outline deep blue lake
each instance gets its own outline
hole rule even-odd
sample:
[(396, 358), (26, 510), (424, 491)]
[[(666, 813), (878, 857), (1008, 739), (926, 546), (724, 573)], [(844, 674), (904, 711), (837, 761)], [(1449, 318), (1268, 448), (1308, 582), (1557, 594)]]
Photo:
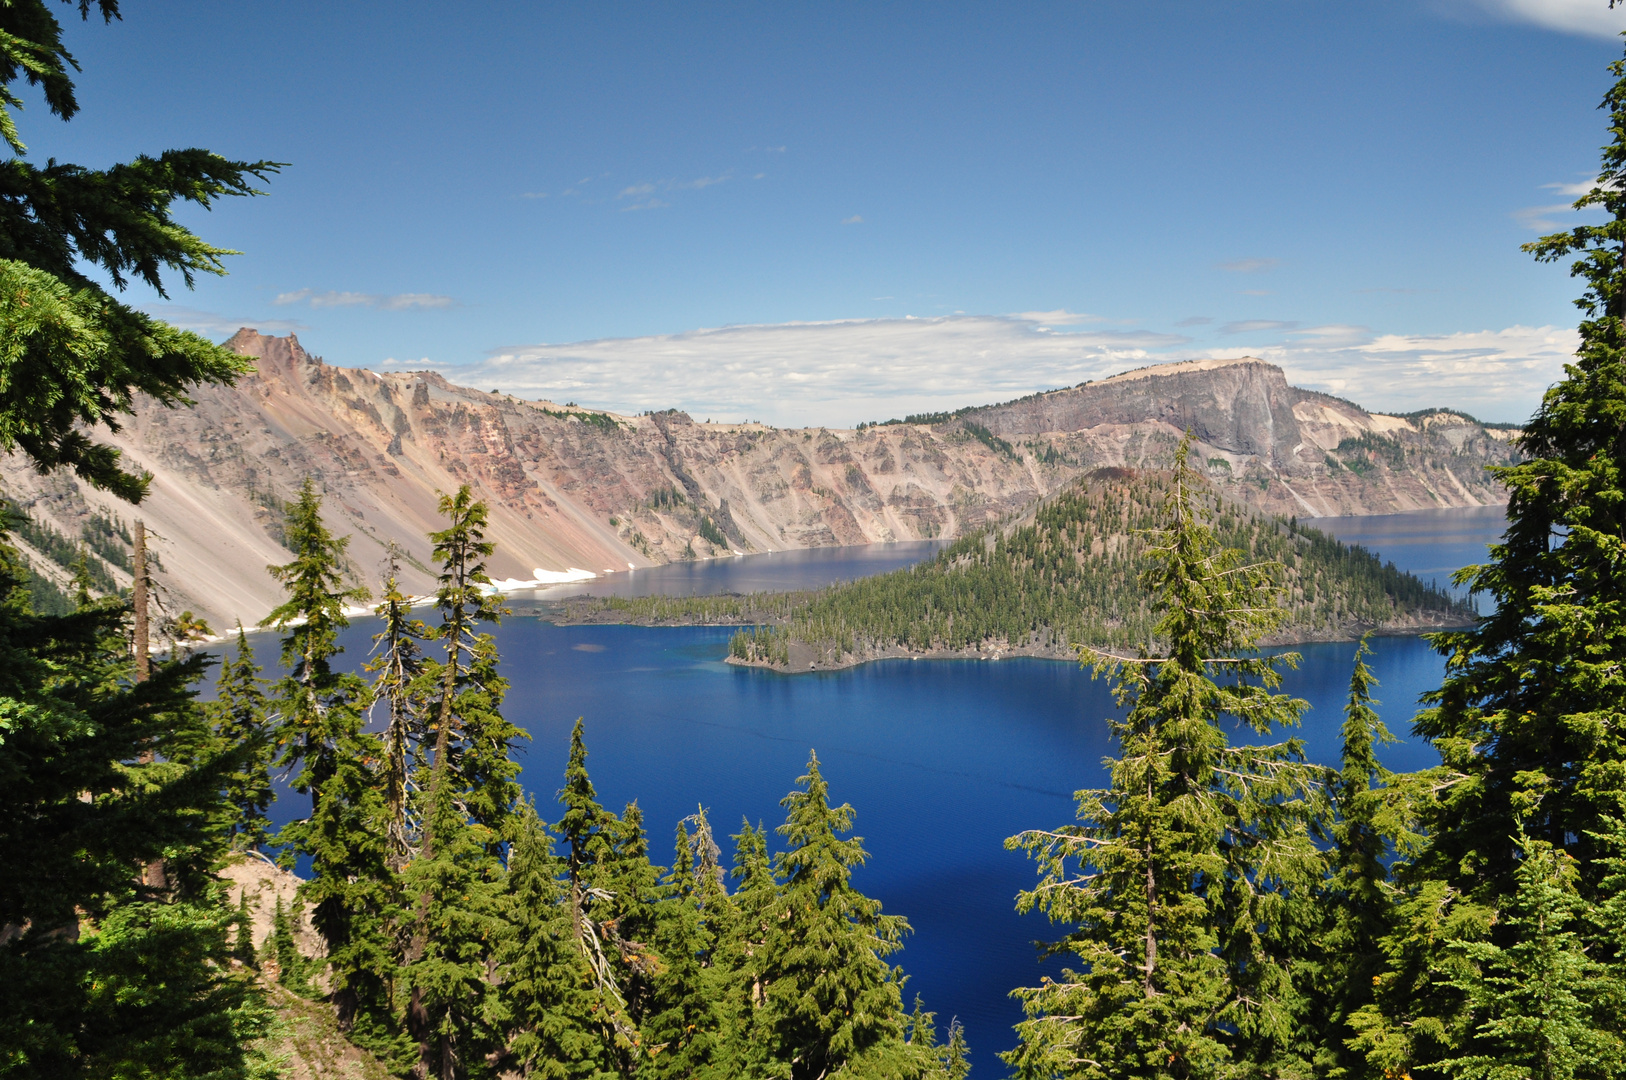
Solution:
[[(905, 997), (919, 992), (944, 1026), (955, 1015), (964, 1023), (979, 1077), (1004, 1075), (995, 1053), (1010, 1048), (1020, 1009), (1006, 996), (1013, 987), (1034, 984), (1042, 972), (1032, 943), (1051, 934), (1044, 918), (1015, 915), (1013, 896), (1035, 880), (1028, 860), (1001, 847), (1005, 838), (1027, 828), (1057, 826), (1073, 819), (1073, 790), (1105, 783), (1102, 758), (1112, 752), (1103, 719), (1113, 710), (1107, 686), (1073, 664), (1043, 660), (885, 661), (841, 672), (785, 675), (724, 665), (730, 630), (717, 628), (559, 627), (516, 613), (498, 631), (510, 691), (505, 714), (530, 733), (521, 780), (544, 812), (561, 782), (572, 724), (585, 718), (591, 775), (602, 802), (616, 810), (636, 799), (645, 815), (655, 857), (667, 861), (676, 821), (704, 805), (721, 839), (744, 819), (778, 825), (781, 799), (816, 750), (835, 799), (852, 803), (869, 858), (854, 883), (913, 924), (914, 933), (894, 959), (911, 975)], [(782, 553), (641, 571), (569, 590), (684, 593), (799, 588), (891, 569), (930, 555), (935, 544)], [(1436, 575), (1478, 558), (1501, 531), (1502, 516), (1468, 511), (1313, 521), (1408, 568)], [(1432, 749), (1407, 736), (1418, 695), (1438, 684), (1442, 661), (1418, 638), (1383, 638), (1374, 645), (1381, 714), (1401, 741), (1384, 752), (1389, 766), (1406, 770), (1434, 763)], [(1354, 645), (1338, 643), (1299, 647), (1303, 660), (1286, 687), (1312, 705), (1301, 734), (1314, 760), (1333, 762)], [(367, 652), (372, 620), (358, 620), (344, 640), (358, 667)], [(267, 675), (275, 675), (276, 641), (267, 634), (254, 641)], [(287, 817), (303, 811), (292, 797), (280, 808)]]

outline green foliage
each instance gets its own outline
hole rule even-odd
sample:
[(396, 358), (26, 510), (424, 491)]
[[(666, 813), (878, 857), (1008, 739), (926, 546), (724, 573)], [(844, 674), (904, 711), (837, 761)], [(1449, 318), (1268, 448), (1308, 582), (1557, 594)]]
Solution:
[(1617, 61), (1603, 107), (1611, 116), (1599, 180), (1575, 205), (1603, 209), (1610, 220), (1547, 236), (1525, 247), (1542, 262), (1574, 257), (1570, 272), (1584, 280), (1579, 352), (1519, 436), (1524, 462), (1493, 470), (1509, 490), (1508, 529), (1487, 564), (1461, 570), (1456, 582), (1490, 594), (1495, 610), (1468, 629), (1434, 636), (1434, 645), (1446, 658), (1446, 676), (1415, 724), (1443, 761), (1416, 807), (1427, 843), (1393, 870), (1401, 889), (1372, 1001), (1354, 1014), (1355, 1044), (1371, 1069), (1398, 1073), (1427, 1070), (1468, 1077), (1619, 1075), (1622, 1030), (1618, 828), (1626, 797), (1626, 616), (1620, 598), (1626, 585), (1626, 424), (1626, 266), (1620, 255), (1626, 231), (1626, 61)]
[(698, 531), (701, 537), (717, 548), (729, 549), (730, 545), (728, 540), (710, 517), (706, 515), (702, 515), (699, 522)]
[[(1039, 507), (1031, 525), (968, 533), (927, 563), (817, 591), (740, 596), (571, 599), (560, 607), (566, 619), (704, 623), (779, 623), (780, 629), (742, 632), (731, 644), (731, 654), (746, 660), (784, 657), (784, 640), (804, 641), (828, 661), (863, 649), (956, 650), (1028, 646), (1062, 651), (1077, 645), (1121, 649), (1143, 645), (1156, 636), (1156, 615), (1135, 578), (1146, 562), (1160, 502), (1172, 482), (1170, 474), (1100, 470)], [(1472, 609), (1357, 546), (1348, 546), (1295, 520), (1262, 518), (1203, 491), (1193, 493), (1193, 508), (1212, 518), (1218, 544), (1279, 567), (1286, 618), (1275, 631), (1281, 639), (1328, 636), (1420, 619), (1467, 622)]]
[(997, 436), (986, 427), (973, 421), (963, 420), (961, 425), (968, 434), (998, 454), (1012, 460), (1017, 460), (1017, 455), (1013, 446), (1007, 441)]
[(1301, 935), (1311, 913), (1304, 898), (1323, 875), (1322, 858), (1309, 834), (1319, 770), (1304, 765), (1299, 741), (1233, 748), (1224, 732), (1232, 716), (1260, 736), (1297, 723), (1305, 703), (1275, 692), (1295, 655), (1259, 656), (1254, 646), (1284, 618), (1273, 565), (1241, 562), (1238, 551), (1223, 547), (1201, 512), (1200, 479), (1187, 460), (1188, 441), (1182, 444), (1142, 583), (1153, 599), (1156, 639), (1167, 643), (1165, 652), (1127, 657), (1084, 649), (1085, 661), (1112, 679), (1126, 718), (1108, 720), (1122, 755), (1110, 761), (1111, 787), (1077, 793), (1079, 824), (1021, 834), (1006, 842), (1039, 862), (1040, 885), (1019, 895), (1019, 911), (1041, 910), (1070, 931), (1050, 951), (1073, 953), (1084, 967), (1018, 992), (1028, 1017), (1018, 1028), (1021, 1044), (1005, 1058), (1023, 1077), (1277, 1075), (1307, 1068), (1298, 1038), (1304, 1004), (1293, 977)]
[(268, 831), (267, 811), (275, 797), (269, 769), (275, 750), (268, 722), (263, 684), (244, 630), (239, 623), (235, 658), (223, 660), (218, 681), (216, 700), (206, 707), (216, 734), (224, 746), (239, 749), (239, 766), (225, 781), (225, 795), (235, 814), (230, 828), (237, 845), (257, 849), (266, 842)]

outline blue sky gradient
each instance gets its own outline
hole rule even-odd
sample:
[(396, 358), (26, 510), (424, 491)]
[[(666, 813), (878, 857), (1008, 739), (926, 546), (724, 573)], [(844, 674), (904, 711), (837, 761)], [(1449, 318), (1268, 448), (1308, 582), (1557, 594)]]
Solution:
[[(181, 145), (289, 162), (268, 195), (185, 216), (208, 240), (242, 250), (229, 277), (163, 299), (132, 289), (135, 302), (222, 339), (240, 324), (298, 333), (309, 349), (349, 366), (433, 367), (525, 392), (627, 409), (668, 404), (786, 422), (852, 423), (905, 406), (976, 402), (1162, 359), (1249, 352), (1281, 361), (1295, 378), (1384, 408), (1459, 403), (1500, 419), (1526, 415), (1562, 359), (1576, 288), (1563, 269), (1537, 266), (1518, 247), (1549, 225), (1572, 223), (1566, 190), (1592, 176), (1604, 130), (1597, 110), (1626, 12), (1576, 0), (1169, 3), (790, 5), (702, 4), (320, 4), (284, 2), (128, 4), (122, 25), (72, 24), (83, 114), (63, 125), (30, 96), (21, 124), (31, 154), (97, 165)], [(782, 327), (712, 355), (704, 334), (676, 371), (666, 345), (598, 342), (721, 327), (843, 320), (835, 338)], [(809, 397), (784, 381), (732, 395), (717, 371), (795, 357), (827, 392)], [(1449, 349), (1451, 376), (1430, 378), (1431, 340), (1500, 333), (1501, 349)], [(974, 348), (936, 344), (953, 318), (1027, 312), (1082, 315), (972, 321)], [(918, 347), (888, 351), (869, 333), (907, 315), (922, 326)], [(1036, 363), (1028, 343), (1076, 334), (1077, 362)], [(860, 362), (830, 366), (818, 354), (829, 346)], [(977, 365), (1000, 370), (978, 394)]]

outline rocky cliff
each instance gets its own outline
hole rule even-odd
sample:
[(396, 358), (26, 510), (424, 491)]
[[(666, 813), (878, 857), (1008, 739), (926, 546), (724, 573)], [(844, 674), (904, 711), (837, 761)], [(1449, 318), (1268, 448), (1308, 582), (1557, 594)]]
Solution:
[[(1266, 510), (1300, 514), (1370, 513), (1501, 501), (1481, 467), (1513, 458), (1508, 435), (1449, 412), (1394, 418), (1288, 386), (1281, 370), (1255, 360), (1170, 365), (924, 423), (879, 425), (859, 431), (774, 429), (754, 424), (698, 424), (679, 411), (622, 416), (457, 387), (435, 373), (382, 373), (332, 366), (308, 354), (294, 337), (269, 337), (245, 328), (227, 344), (257, 361), (257, 372), (229, 388), (203, 388), (192, 409), (146, 408), (111, 440), (155, 479), (140, 509), (123, 506), (61, 474), (41, 478), (16, 457), (0, 466), (5, 493), (43, 528), (75, 541), (98, 516), (128, 522), (139, 515), (155, 533), (169, 607), (203, 614), (219, 630), (261, 619), (280, 597), (264, 567), (288, 559), (281, 545), (282, 507), (308, 474), (323, 486), (330, 528), (351, 537), (351, 574), (372, 585), (391, 541), (406, 553), (406, 587), (423, 593), (433, 588), (426, 532), (438, 527), (436, 495), (468, 482), (491, 505), (492, 575), (520, 580), (574, 568), (605, 574), (677, 559), (812, 546), (947, 537), (1020, 511), (1088, 468), (1162, 463), (1183, 429), (1193, 428), (1210, 472), (1238, 498)], [(24, 553), (45, 576), (64, 577), (49, 552), (29, 546)], [(129, 575), (112, 563), (105, 569), (121, 585)]]

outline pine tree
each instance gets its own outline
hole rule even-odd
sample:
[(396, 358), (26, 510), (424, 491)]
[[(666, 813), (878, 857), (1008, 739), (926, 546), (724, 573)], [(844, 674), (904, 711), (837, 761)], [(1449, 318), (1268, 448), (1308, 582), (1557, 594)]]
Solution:
[(240, 893), (236, 918), (234, 923), (233, 958), (246, 967), (252, 967), (256, 964), (257, 952), (254, 940), (253, 918), (247, 889), (243, 888)]
[[(126, 633), (128, 605), (106, 604), (54, 618), (30, 611), (25, 571), (12, 548), (0, 543), (0, 714), (7, 718), (0, 746), (0, 867), (0, 998), (0, 1072), (21, 1077), (165, 1075), (185, 1069), (227, 1077), (244, 1076), (257, 1067), (250, 1043), (265, 1030), (266, 1013), (248, 977), (228, 970), (231, 910), (214, 874), (225, 855), (225, 779), (241, 762), (233, 748), (221, 746), (191, 694), (205, 658), (157, 661), (147, 681), (135, 683)], [(161, 880), (139, 878), (133, 869), (158, 863), (165, 869)]]
[(1179, 445), (1161, 530), (1141, 579), (1160, 617), (1155, 627), (1165, 653), (1125, 657), (1082, 650), (1087, 663), (1115, 678), (1115, 697), (1128, 716), (1108, 721), (1122, 754), (1111, 762), (1111, 787), (1077, 793), (1079, 825), (1025, 833), (1006, 842), (1038, 860), (1041, 884), (1019, 896), (1019, 910), (1044, 910), (1054, 922), (1074, 927), (1050, 952), (1072, 952), (1085, 968), (1018, 992), (1029, 1018), (1019, 1025), (1020, 1046), (1005, 1057), (1022, 1077), (1201, 1076), (1237, 1071), (1303, 1070), (1299, 1037), (1302, 1006), (1291, 975), (1310, 919), (1310, 894), (1322, 875), (1321, 860), (1308, 834), (1308, 797), (1318, 773), (1303, 766), (1297, 739), (1272, 746), (1231, 747), (1220, 720), (1237, 716), (1257, 735), (1297, 722), (1304, 703), (1275, 692), (1295, 655), (1259, 656), (1253, 646), (1282, 618), (1270, 565), (1241, 565), (1238, 551), (1221, 549), (1202, 515), (1207, 495), (1190, 463), (1190, 435)]
[(384, 626), (373, 638), (375, 657), (365, 667), (375, 677), (371, 693), (374, 705), (383, 704), (387, 711), (383, 740), (384, 802), (387, 816), (385, 826), (392, 864), (398, 869), (405, 864), (410, 845), (409, 791), (414, 763), (419, 759), (425, 731), (423, 661), (419, 643), (430, 633), (422, 622), (411, 617), (411, 600), (400, 592), (398, 580), (398, 552), (391, 545), (383, 600), (376, 610)]
[(443, 621), (434, 636), (444, 647), (444, 660), (426, 667), (423, 681), (437, 685), (434, 751), (422, 789), (425, 808), (422, 849), (403, 874), (408, 894), (418, 897), (406, 977), (411, 988), (410, 1025), (419, 1045), (419, 1072), (450, 1080), (499, 1043), (506, 1022), (501, 1001), (487, 977), (503, 927), (502, 905), (505, 845), (512, 840), (519, 791), (511, 748), (522, 735), (499, 711), (507, 683), (497, 674), (498, 656), (493, 636), (477, 631), (481, 623), (498, 621), (504, 612), (492, 593), (484, 562), (495, 549), (484, 537), (488, 510), (465, 485), (453, 496), (443, 496), (439, 507), (449, 526), (430, 536), (442, 568), (438, 598)]
[(284, 534), (295, 561), (268, 569), (289, 595), (261, 624), (285, 630), (281, 658), (287, 673), (277, 687), (276, 728), (283, 767), (299, 766), (291, 786), (311, 797), (310, 817), (289, 823), (277, 834), (287, 860), (300, 853), (311, 858), (312, 878), (301, 887), (301, 896), (312, 905), (312, 922), (324, 942), (331, 973), (331, 996), (342, 1028), (351, 1029), (362, 1016), (365, 1029), (390, 1011), (389, 990), (395, 962), (385, 923), (396, 900), (389, 868), (387, 843), (378, 826), (385, 819), (381, 787), (374, 769), (378, 742), (364, 733), (361, 709), (368, 690), (361, 677), (335, 668), (339, 633), (349, 625), (344, 602), (367, 599), (367, 589), (344, 585), (342, 565), (349, 538), (334, 538), (321, 520), (321, 501), (313, 480), (307, 477), (289, 510)]
[[(1586, 905), (1604, 901), (1602, 882), (1610, 871), (1599, 840), (1626, 808), (1626, 610), (1619, 601), (1626, 586), (1626, 475), (1626, 266), (1619, 255), (1626, 227), (1626, 62), (1616, 60), (1602, 106), (1611, 115), (1598, 180), (1574, 205), (1604, 210), (1609, 220), (1541, 238), (1525, 248), (1545, 263), (1573, 257), (1571, 275), (1582, 278), (1580, 349), (1518, 438), (1524, 462), (1492, 471), (1509, 490), (1508, 529), (1486, 564), (1459, 571), (1456, 583), (1490, 595), (1495, 609), (1467, 630), (1434, 635), (1433, 644), (1446, 658), (1446, 676), (1415, 725), (1439, 752), (1443, 764), (1422, 817), (1429, 843), (1409, 865), (1396, 869), (1407, 889), (1374, 1006), (1361, 1014), (1361, 1044), (1372, 1066), (1405, 1073), (1464, 1058), (1477, 1031), (1471, 987), (1483, 949), (1509, 950), (1518, 944), (1506, 913), (1527, 902), (1519, 899), (1529, 861), (1525, 842), (1538, 842), (1573, 860), (1576, 892)], [(1622, 949), (1619, 941), (1598, 940), (1594, 960), (1611, 964)]]
[(553, 838), (529, 801), (521, 806), (509, 866), (505, 904), (507, 924), (499, 951), (501, 990), (510, 1027), (506, 1051), (522, 1074), (548, 1080), (593, 1076), (601, 1048), (599, 1033), (590, 1023), (592, 977), (571, 930), (563, 861), (553, 852)]
[(1307, 966), (1313, 985), (1306, 1021), (1315, 1030), (1317, 1072), (1334, 1078), (1363, 1076), (1366, 1070), (1363, 1056), (1348, 1044), (1354, 1035), (1351, 1019), (1373, 1002), (1373, 989), (1384, 966), (1383, 944), (1396, 927), (1400, 891), (1389, 881), (1389, 860), (1413, 855), (1422, 839), (1413, 826), (1416, 781), (1428, 778), (1396, 776), (1378, 761), (1377, 747), (1395, 741), (1373, 708), (1372, 690), (1377, 682), (1365, 660), (1371, 650), (1364, 636), (1356, 651), (1342, 733), (1342, 764), (1330, 787), (1332, 810), (1323, 828), (1331, 847), (1329, 874), (1322, 896), (1328, 915), (1324, 931), (1317, 935), (1316, 962)]
[(243, 763), (226, 781), (226, 798), (236, 812), (231, 828), (236, 845), (256, 850), (265, 842), (268, 832), (267, 810), (275, 798), (270, 775), (270, 764), (275, 751), (268, 728), (263, 680), (244, 631), (239, 622), (235, 658), (223, 660), (217, 686), (217, 699), (208, 709), (217, 735), (227, 746), (242, 747)]
[(1451, 942), (1467, 961), (1455, 985), (1465, 998), (1468, 1030), (1460, 1040), (1458, 1055), (1432, 1066), (1447, 1076), (1475, 1080), (1567, 1080), (1625, 1075), (1618, 1018), (1621, 988), (1598, 963), (1587, 956), (1579, 930), (1584, 907), (1576, 889), (1577, 870), (1571, 857), (1547, 843), (1521, 834), (1519, 841), (1521, 857), (1515, 872), (1516, 888), (1506, 912), (1507, 946), (1488, 940)]
[(814, 753), (796, 789), (782, 800), (788, 819), (778, 830), (789, 846), (775, 858), (775, 874), (784, 883), (771, 910), (762, 950), (762, 1001), (755, 1021), (772, 1059), (788, 1067), (791, 1080), (807, 1080), (840, 1072), (854, 1076), (918, 1076), (928, 1064), (904, 1042), (904, 1019), (899, 976), (884, 958), (899, 949), (909, 926), (901, 916), (881, 914), (881, 903), (863, 895), (850, 882), (852, 869), (866, 860), (861, 838), (842, 838), (851, 829), (854, 813), (851, 805), (830, 806), (827, 786)]
[[(277, 171), (278, 163), (232, 161), (200, 149), (171, 151), (98, 170), (52, 160), (42, 167), (30, 164), (11, 111), (23, 105), (14, 88), (20, 78), (41, 90), (50, 112), (66, 122), (78, 112), (72, 76), (78, 66), (62, 44), (60, 26), (46, 0), (19, 0), (0, 8), (0, 134), (14, 155), (0, 169), (0, 362), (9, 372), (0, 401), (0, 450), (20, 449), (42, 471), (63, 467), (133, 503), (144, 495), (150, 477), (121, 468), (119, 450), (89, 437), (101, 424), (117, 432), (121, 419), (134, 413), (137, 392), (163, 406), (190, 405), (185, 392), (198, 383), (228, 384), (251, 369), (247, 362), (194, 333), (180, 331), (118, 301), (92, 276), (100, 272), (121, 292), (134, 276), (165, 297), (164, 270), (176, 273), (189, 288), (197, 273), (224, 274), (222, 257), (234, 253), (208, 244), (176, 221), (170, 209), (177, 199), (208, 209), (220, 197), (259, 194), (250, 184)], [(118, 18), (118, 0), (94, 0), (105, 22)], [(81, 16), (88, 19), (91, 1), (78, 4)]]
[(1516, 822), (1532, 793), (1540, 799), (1525, 819), (1525, 832), (1575, 856), (1583, 897), (1595, 897), (1599, 875), (1592, 840), (1604, 819), (1621, 815), (1626, 794), (1626, 610), (1618, 601), (1626, 584), (1626, 474), (1626, 266), (1619, 254), (1626, 232), (1626, 70), (1625, 59), (1610, 66), (1616, 81), (1602, 101), (1611, 118), (1598, 181), (1574, 206), (1604, 210), (1611, 220), (1544, 237), (1525, 247), (1544, 263), (1577, 255), (1570, 271), (1587, 282), (1579, 300), (1581, 348), (1518, 438), (1525, 462), (1493, 471), (1509, 489), (1508, 530), (1487, 564), (1459, 571), (1458, 583), (1491, 595), (1496, 609), (1469, 630), (1435, 636), (1435, 647), (1448, 658), (1447, 676), (1418, 725), (1463, 780), (1445, 792), (1433, 827), (1432, 862), (1459, 888), (1511, 896), (1521, 857)]

